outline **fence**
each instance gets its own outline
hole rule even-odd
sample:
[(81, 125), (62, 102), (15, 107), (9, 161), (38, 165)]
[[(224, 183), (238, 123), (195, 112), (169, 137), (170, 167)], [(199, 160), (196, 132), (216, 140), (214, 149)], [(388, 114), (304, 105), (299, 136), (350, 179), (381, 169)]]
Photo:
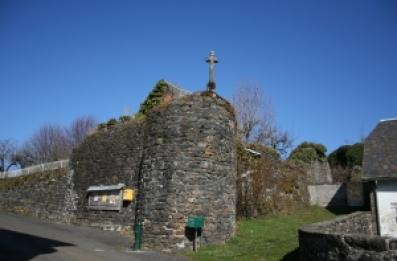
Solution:
[(30, 175), (36, 173), (45, 171), (58, 169), (68, 167), (69, 165), (69, 161), (69, 159), (62, 160), (51, 162), (41, 164), (32, 166), (22, 169), (15, 170), (6, 172), (0, 172), (0, 178), (9, 178), (22, 176), (26, 175)]

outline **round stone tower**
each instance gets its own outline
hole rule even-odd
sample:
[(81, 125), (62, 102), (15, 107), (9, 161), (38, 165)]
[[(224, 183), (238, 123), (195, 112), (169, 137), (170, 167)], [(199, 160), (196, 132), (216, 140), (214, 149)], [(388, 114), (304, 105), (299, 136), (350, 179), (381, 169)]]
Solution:
[(150, 249), (171, 250), (191, 246), (191, 239), (186, 224), (188, 217), (198, 215), (204, 217), (205, 221), (203, 229), (199, 232), (202, 244), (222, 243), (235, 232), (236, 202), (236, 148), (235, 144), (236, 124), (234, 110), (227, 101), (211, 92), (203, 92), (176, 99), (165, 105), (153, 109), (147, 117), (142, 166), (143, 192), (143, 200), (142, 219), (144, 223), (143, 246)]

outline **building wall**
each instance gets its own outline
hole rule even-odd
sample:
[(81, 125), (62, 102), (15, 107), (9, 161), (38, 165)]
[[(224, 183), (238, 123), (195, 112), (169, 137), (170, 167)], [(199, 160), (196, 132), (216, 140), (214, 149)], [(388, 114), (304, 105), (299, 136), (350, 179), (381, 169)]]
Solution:
[(379, 219), (379, 223), (380, 235), (385, 236), (390, 236), (397, 237), (397, 181), (378, 181), (376, 187), (376, 197), (377, 205), (376, 203)]

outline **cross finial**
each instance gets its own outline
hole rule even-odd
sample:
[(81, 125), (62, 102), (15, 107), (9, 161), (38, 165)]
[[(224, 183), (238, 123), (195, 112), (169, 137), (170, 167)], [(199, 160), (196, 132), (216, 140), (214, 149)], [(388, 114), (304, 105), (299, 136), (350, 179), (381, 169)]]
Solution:
[(208, 91), (212, 92), (216, 87), (216, 85), (214, 77), (214, 71), (215, 63), (218, 63), (218, 60), (215, 54), (215, 51), (211, 51), (206, 61), (208, 64), (209, 62), (209, 81), (207, 85), (207, 87)]

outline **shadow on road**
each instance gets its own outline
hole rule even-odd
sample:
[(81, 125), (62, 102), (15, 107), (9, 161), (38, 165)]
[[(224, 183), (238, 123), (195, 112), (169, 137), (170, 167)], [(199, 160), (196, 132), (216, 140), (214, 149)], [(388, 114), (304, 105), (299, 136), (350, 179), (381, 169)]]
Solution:
[(56, 247), (69, 246), (75, 246), (72, 244), (63, 242), (40, 237), (30, 235), (9, 230), (0, 229), (0, 261), (11, 260), (16, 260), (25, 261), (30, 260), (36, 256), (44, 254), (52, 253), (57, 251)]

